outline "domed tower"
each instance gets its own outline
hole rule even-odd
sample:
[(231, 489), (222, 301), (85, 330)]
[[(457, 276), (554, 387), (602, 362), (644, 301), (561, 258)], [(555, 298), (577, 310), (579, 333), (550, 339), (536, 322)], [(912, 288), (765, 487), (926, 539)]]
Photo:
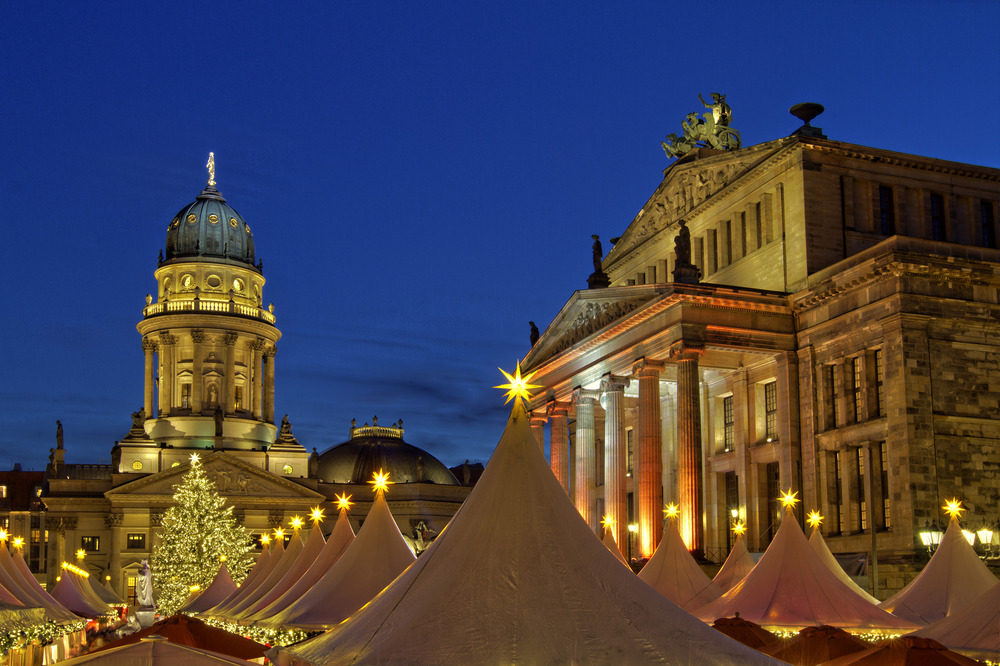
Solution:
[(154, 275), (157, 282), (157, 298), (147, 295), (142, 321), (137, 325), (145, 355), (143, 412), (134, 415), (135, 426), (115, 453), (117, 472), (155, 472), (187, 459), (193, 449), (218, 448), (236, 451), (260, 466), (290, 476), (306, 476), (308, 453), (287, 433), (283, 435), (277, 461), (268, 456), (278, 433), (274, 417), (274, 360), (280, 333), (274, 324), (273, 305), (263, 308), (262, 292), (265, 282), (260, 261), (255, 264), (255, 249), (252, 229), (215, 188), (214, 156), (210, 154), (208, 183), (193, 202), (183, 207), (168, 223), (165, 248)]

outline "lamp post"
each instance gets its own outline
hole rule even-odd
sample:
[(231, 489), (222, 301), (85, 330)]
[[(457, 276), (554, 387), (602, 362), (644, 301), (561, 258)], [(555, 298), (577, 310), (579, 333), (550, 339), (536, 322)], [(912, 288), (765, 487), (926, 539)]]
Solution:
[(940, 527), (936, 522), (931, 523), (925, 522), (924, 529), (918, 532), (922, 543), (928, 549), (928, 553), (932, 555), (940, 543), (943, 533)]

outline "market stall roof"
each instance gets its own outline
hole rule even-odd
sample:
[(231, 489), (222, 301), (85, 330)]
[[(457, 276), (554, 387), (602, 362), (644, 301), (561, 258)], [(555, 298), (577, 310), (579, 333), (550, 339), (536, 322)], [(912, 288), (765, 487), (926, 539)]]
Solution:
[(53, 588), (52, 595), (59, 603), (77, 615), (90, 618), (98, 618), (111, 612), (110, 608), (103, 600), (99, 599), (83, 576), (69, 569), (63, 568), (59, 580)]
[(687, 548), (679, 532), (676, 519), (670, 518), (664, 528), (663, 537), (652, 556), (637, 576), (667, 598), (689, 612), (699, 608), (721, 596), (722, 591), (701, 569)]
[(57, 623), (75, 622), (82, 619), (66, 608), (42, 588), (28, 568), (20, 552), (16, 551), (12, 555), (7, 549), (5, 544), (0, 541), (0, 589), (5, 588), (21, 604), (27, 607), (39, 607), (43, 609), (46, 618)]
[(523, 406), (517, 401), (504, 433), (480, 481), (456, 515), (427, 550), (385, 590), (346, 621), (318, 637), (295, 646), (271, 650), (268, 656), (282, 664), (390, 663), (395, 664), (453, 663), (457, 654), (464, 663), (562, 663), (611, 664), (665, 662), (673, 664), (748, 664), (777, 663), (693, 618), (644, 583), (610, 553), (584, 521), (551, 472), (531, 432)]
[(741, 581), (755, 566), (756, 562), (747, 549), (742, 534), (738, 534), (732, 549), (722, 567), (712, 580), (724, 593)]
[(189, 613), (198, 613), (210, 609), (235, 592), (238, 588), (229, 573), (226, 563), (222, 562), (219, 570), (207, 588), (199, 594), (196, 595), (182, 606), (178, 612)]
[(285, 549), (282, 541), (274, 540), (264, 546), (256, 564), (235, 592), (216, 606), (200, 614), (210, 617), (224, 617), (228, 611), (235, 607), (252, 594), (267, 578), (280, 561)]
[(1000, 603), (1000, 583), (992, 586), (977, 599), (954, 613), (913, 633), (913, 635), (934, 639), (949, 648), (966, 652), (975, 652), (994, 661), (1000, 661)]
[(175, 666), (179, 664), (186, 666), (228, 666), (233, 665), (250, 666), (255, 663), (216, 652), (180, 644), (168, 640), (156, 634), (143, 637), (137, 642), (114, 648), (110, 650), (93, 652), (79, 657), (60, 662), (60, 666), (81, 666), (87, 664), (99, 664), (103, 666)]
[(829, 548), (819, 529), (814, 529), (809, 538), (809, 542), (814, 551), (819, 558), (839, 579), (865, 598), (871, 603), (876, 605), (881, 602), (858, 585), (847, 573), (834, 556), (832, 552)]
[(283, 577), (269, 590), (250, 606), (235, 615), (238, 620), (245, 620), (267, 607), (282, 596), (286, 592), (309, 570), (323, 550), (326, 543), (318, 523), (311, 531), (305, 545)]

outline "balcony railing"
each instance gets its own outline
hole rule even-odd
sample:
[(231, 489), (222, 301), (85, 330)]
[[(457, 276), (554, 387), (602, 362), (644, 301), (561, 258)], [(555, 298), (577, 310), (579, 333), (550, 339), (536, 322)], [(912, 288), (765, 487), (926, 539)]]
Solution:
[(143, 311), (144, 318), (168, 314), (196, 312), (230, 314), (264, 321), (273, 325), (276, 319), (272, 313), (261, 308), (242, 304), (231, 301), (220, 301), (197, 298), (182, 300), (171, 300), (154, 303), (146, 306)]

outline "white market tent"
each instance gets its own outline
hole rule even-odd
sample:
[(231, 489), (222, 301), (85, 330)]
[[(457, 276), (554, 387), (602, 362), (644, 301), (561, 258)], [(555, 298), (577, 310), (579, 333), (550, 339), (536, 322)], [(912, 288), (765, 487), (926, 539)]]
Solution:
[(46, 618), (58, 623), (73, 622), (81, 619), (62, 605), (41, 587), (26, 565), (20, 552), (16, 552), (12, 556), (4, 543), (0, 542), (0, 589), (6, 589), (18, 602), (26, 607), (39, 607), (43, 609)]
[(327, 573), (307, 593), (281, 611), (259, 623), (265, 626), (293, 627), (308, 630), (328, 629), (344, 620), (373, 598), (413, 562), (415, 557), (401, 534), (382, 493), (378, 491), (372, 508), (353, 542)]
[(645, 584), (612, 555), (583, 520), (551, 472), (531, 432), (523, 406), (517, 401), (504, 433), (484, 473), (469, 497), (432, 545), (385, 590), (346, 621), (314, 639), (289, 648), (276, 648), (267, 654), (281, 664), (419, 664), (456, 662), (484, 664), (541, 663), (621, 664), (663, 662), (674, 664), (770, 664), (778, 662), (726, 637), (686, 613)]
[(265, 608), (261, 609), (254, 614), (243, 618), (243, 622), (250, 622), (266, 620), (291, 605), (312, 588), (332, 567), (348, 548), (355, 538), (355, 534), (348, 518), (346, 509), (341, 509), (337, 522), (325, 545), (313, 564), (287, 591)]
[(880, 604), (881, 608), (921, 625), (932, 623), (944, 618), (972, 603), (986, 590), (999, 582), (980, 559), (963, 535), (957, 518), (952, 518), (938, 548), (920, 574), (897, 593)]
[(977, 657), (988, 657), (995, 662), (1000, 655), (1000, 583), (992, 586), (977, 599), (956, 612), (913, 633), (914, 635), (933, 639), (951, 649), (965, 653), (975, 652)]
[(722, 567), (712, 581), (725, 593), (742, 580), (755, 566), (756, 562), (747, 549), (745, 541), (742, 534), (738, 534), (732, 549)]
[(177, 612), (182, 613), (200, 613), (213, 607), (234, 593), (238, 588), (228, 571), (227, 565), (223, 561), (219, 570), (208, 587), (185, 603)]
[(324, 548), (326, 543), (317, 522), (311, 531), (310, 535), (303, 548), (283, 577), (269, 590), (250, 606), (235, 615), (238, 620), (245, 620), (271, 604), (291, 588), (312, 566)]
[(872, 604), (878, 605), (880, 601), (858, 585), (847, 573), (835, 558), (825, 541), (819, 529), (814, 529), (809, 539), (810, 545), (821, 561), (843, 582), (854, 589), (859, 594), (866, 598)]
[(123, 606), (127, 605), (106, 583), (102, 583), (97, 576), (92, 575), (87, 579), (95, 595), (110, 606)]
[(216, 606), (201, 614), (210, 617), (225, 617), (227, 612), (252, 594), (267, 578), (271, 572), (279, 563), (284, 553), (284, 547), (282, 542), (276, 540), (264, 546), (263, 550), (255, 566), (235, 592)]
[(641, 580), (685, 610), (691, 612), (720, 597), (723, 592), (701, 569), (688, 550), (680, 534), (676, 519), (670, 519), (664, 529), (663, 537), (652, 556), (638, 575)]
[(162, 636), (153, 634), (142, 638), (137, 642), (94, 652), (58, 663), (68, 666), (79, 666), (85, 664), (99, 664), (103, 666), (172, 666), (179, 664), (186, 666), (224, 666), (241, 665), (250, 666), (255, 663), (223, 654), (169, 641)]
[(708, 622), (739, 613), (740, 617), (767, 627), (776, 626), (799, 628), (810, 626), (826, 625), (847, 629), (870, 629), (913, 630), (916, 626), (879, 608), (839, 579), (820, 559), (810, 545), (790, 509), (788, 509), (774, 539), (755, 567), (744, 579), (715, 601), (698, 610), (695, 615)]
[(617, 559), (622, 562), (625, 566), (629, 566), (616, 541), (614, 535), (614, 531), (610, 529), (604, 529), (604, 535), (602, 542)]
[(300, 530), (295, 530), (288, 543), (279, 561), (271, 570), (267, 577), (262, 580), (251, 592), (246, 595), (237, 603), (229, 605), (221, 616), (231, 620), (235, 620), (254, 607), (256, 603), (277, 586), (293, 567), (305, 548), (302, 540)]
[(96, 596), (88, 581), (82, 576), (69, 569), (64, 568), (58, 581), (54, 587), (51, 595), (61, 604), (72, 612), (85, 617), (94, 618), (100, 617), (111, 612), (110, 607), (102, 600)]

